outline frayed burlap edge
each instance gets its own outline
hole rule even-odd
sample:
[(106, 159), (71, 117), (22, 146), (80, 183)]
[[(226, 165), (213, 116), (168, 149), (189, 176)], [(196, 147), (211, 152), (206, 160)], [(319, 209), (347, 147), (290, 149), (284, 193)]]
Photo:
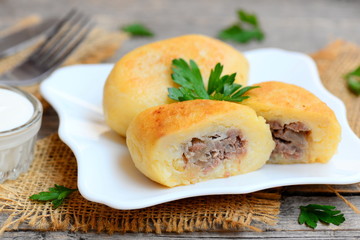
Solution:
[(332, 192), (336, 194), (339, 198), (343, 200), (345, 204), (349, 206), (355, 213), (360, 214), (360, 210), (351, 202), (345, 198), (345, 197), (340, 194), (340, 192), (333, 187), (329, 185), (327, 185), (328, 189)]
[(76, 161), (70, 149), (59, 139), (58, 134), (53, 135), (38, 141), (36, 147), (35, 159), (30, 170), (15, 181), (8, 181), (0, 186), (0, 212), (9, 214), (8, 218), (1, 226), (0, 233), (9, 230), (17, 229), (21, 223), (26, 223), (30, 228), (43, 231), (48, 230), (92, 231), (113, 233), (118, 232), (152, 232), (156, 233), (167, 232), (186, 232), (212, 230), (239, 230), (246, 229), (256, 231), (261, 231), (261, 226), (265, 224), (274, 225), (277, 221), (277, 216), (280, 210), (280, 194), (278, 189), (242, 195), (228, 195), (208, 196), (184, 199), (138, 210), (116, 210), (101, 204), (91, 202), (85, 199), (77, 192), (72, 194), (59, 209), (53, 210), (50, 203), (43, 203), (29, 200), (28, 197), (33, 194), (44, 190), (56, 183), (72, 188), (76, 188), (77, 176)]

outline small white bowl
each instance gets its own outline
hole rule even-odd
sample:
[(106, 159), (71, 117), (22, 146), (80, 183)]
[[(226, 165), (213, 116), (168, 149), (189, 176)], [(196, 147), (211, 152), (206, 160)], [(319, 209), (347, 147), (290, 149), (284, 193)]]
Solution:
[(15, 180), (22, 173), (27, 171), (33, 160), (34, 156), (34, 148), (38, 132), (40, 128), (43, 111), (42, 105), (38, 99), (32, 95), (19, 89), (18, 88), (0, 84), (0, 89), (10, 91), (24, 97), (33, 107), (33, 113), (25, 123), (13, 127), (13, 128), (0, 131), (0, 183), (1, 183), (8, 179)]

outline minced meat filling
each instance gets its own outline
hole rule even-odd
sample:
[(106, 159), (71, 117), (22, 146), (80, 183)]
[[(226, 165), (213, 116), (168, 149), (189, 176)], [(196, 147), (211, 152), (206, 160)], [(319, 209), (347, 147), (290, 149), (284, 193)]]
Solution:
[(190, 163), (200, 166), (205, 174), (219, 165), (221, 161), (232, 158), (236, 155), (240, 155), (246, 152), (246, 147), (245, 149), (246, 141), (242, 137), (241, 132), (236, 129), (231, 129), (224, 133), (217, 133), (211, 136), (206, 136), (199, 138), (194, 138), (189, 142), (185, 145), (184, 150), (183, 157), (186, 165)]
[(305, 153), (308, 147), (308, 143), (306, 137), (310, 133), (310, 129), (304, 124), (300, 122), (295, 122), (288, 124), (283, 125), (277, 121), (269, 121), (269, 123), (273, 138), (276, 144), (275, 148), (271, 154), (271, 158), (276, 158), (276, 155), (280, 155), (286, 159), (295, 159), (293, 160), (301, 159)]

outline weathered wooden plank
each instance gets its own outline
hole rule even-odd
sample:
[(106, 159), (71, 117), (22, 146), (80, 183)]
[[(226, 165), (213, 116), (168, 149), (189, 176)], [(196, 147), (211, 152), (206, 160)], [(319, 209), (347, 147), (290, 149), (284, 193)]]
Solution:
[(238, 232), (234, 233), (224, 232), (206, 232), (196, 233), (174, 234), (162, 234), (162, 235), (138, 233), (118, 234), (111, 235), (95, 233), (93, 232), (87, 233), (53, 232), (36, 232), (24, 231), (8, 232), (3, 235), (1, 239), (6, 240), (14, 239), (23, 240), (53, 240), (57, 239), (78, 240), (96, 240), (100, 239), (105, 240), (110, 240), (121, 239), (125, 240), (132, 239), (166, 239), (173, 240), (196, 239), (210, 240), (219, 239), (293, 239), (297, 240), (304, 239), (315, 239), (359, 239), (360, 231), (356, 230), (330, 231), (314, 230), (316, 231), (291, 231), (293, 232), (286, 231), (256, 232)]
[(124, 24), (138, 21), (146, 23), (157, 35), (153, 38), (139, 38), (127, 42), (118, 55), (122, 55), (131, 49), (157, 39), (161, 39), (182, 34), (197, 33), (205, 34), (215, 37), (219, 30), (230, 25), (237, 20), (235, 11), (241, 8), (251, 11), (256, 12), (266, 33), (266, 40), (260, 43), (255, 42), (247, 45), (234, 45), (241, 50), (265, 47), (276, 47), (305, 52), (313, 52), (323, 47), (330, 41), (341, 38), (360, 43), (360, 31), (353, 31), (358, 28), (359, 16), (357, 11), (360, 7), (360, 1), (333, 1), (319, 0), (306, 4), (299, 0), (295, 1), (277, 0), (268, 1), (264, 0), (255, 1), (249, 0), (227, 0), (223, 1), (211, 0), (194, 0), (171, 1), (164, 0), (150, 1), (143, 0), (101, 1), (92, 1), (80, 0), (75, 2), (70, 0), (57, 1), (41, 0), (15, 0), (11, 1), (1, 1), (0, 14), (1, 18), (0, 25), (9, 26), (16, 20), (30, 14), (37, 13), (46, 17), (62, 14), (74, 5), (86, 13), (92, 15), (99, 25), (114, 29)]
[[(338, 210), (341, 210), (347, 220), (339, 226), (331, 225), (327, 225), (320, 223), (318, 225), (317, 230), (345, 230), (349, 231), (354, 230), (360, 230), (360, 214), (356, 214), (344, 201), (337, 197), (325, 197), (317, 196), (319, 197), (311, 196), (306, 197), (300, 196), (295, 196), (293, 197), (286, 197), (283, 202), (281, 207), (280, 220), (277, 226), (276, 226), (270, 230), (304, 231), (313, 231), (309, 228), (305, 227), (305, 225), (299, 225), (297, 220), (299, 213), (299, 206), (311, 204), (315, 204), (330, 205), (336, 206)], [(349, 196), (345, 198), (356, 206), (360, 207), (360, 196)]]
[(334, 192), (330, 189), (332, 188), (340, 193), (345, 196), (348, 195), (360, 195), (360, 185), (358, 182), (357, 184), (345, 185), (330, 185), (331, 188), (328, 187), (328, 185), (303, 185), (291, 186), (283, 188), (283, 192), (281, 193), (288, 195), (323, 195), (327, 194), (328, 195), (334, 195)]

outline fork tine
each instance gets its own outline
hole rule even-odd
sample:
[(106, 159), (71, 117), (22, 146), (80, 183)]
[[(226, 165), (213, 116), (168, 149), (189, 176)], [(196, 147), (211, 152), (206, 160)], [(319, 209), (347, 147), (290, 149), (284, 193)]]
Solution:
[(0, 80), (1, 83), (6, 83), (12, 85), (29, 85), (41, 81), (54, 71), (56, 67), (60, 66), (69, 55), (77, 48), (90, 32), (95, 24), (87, 17), (76, 10), (71, 10), (68, 14), (57, 23), (51, 30), (42, 44), (23, 62), (15, 68), (3, 74), (2, 76), (4, 80)]
[(55, 68), (59, 66), (72, 52), (76, 49), (87, 36), (93, 28), (94, 24), (91, 23), (89, 24), (83, 28), (82, 32), (77, 35), (76, 38), (73, 39), (68, 46), (63, 49), (60, 50), (57, 55), (52, 58), (53, 59), (47, 62), (47, 67), (51, 68)]
[(48, 47), (41, 53), (43, 54), (38, 55), (37, 58), (36, 64), (40, 66), (44, 65), (51, 57), (67, 45), (81, 30), (86, 24), (89, 20), (88, 18), (80, 14), (77, 15), (72, 18), (72, 21), (67, 22), (69, 23), (64, 26), (63, 25), (63, 29), (60, 29), (58, 34), (54, 35), (54, 36), (51, 43), (49, 43)]
[(44, 41), (31, 55), (29, 60), (36, 59), (48, 46), (51, 41), (51, 40), (58, 32), (69, 20), (73, 18), (73, 16), (78, 12), (74, 9), (73, 9), (65, 15), (53, 28), (48, 35)]

